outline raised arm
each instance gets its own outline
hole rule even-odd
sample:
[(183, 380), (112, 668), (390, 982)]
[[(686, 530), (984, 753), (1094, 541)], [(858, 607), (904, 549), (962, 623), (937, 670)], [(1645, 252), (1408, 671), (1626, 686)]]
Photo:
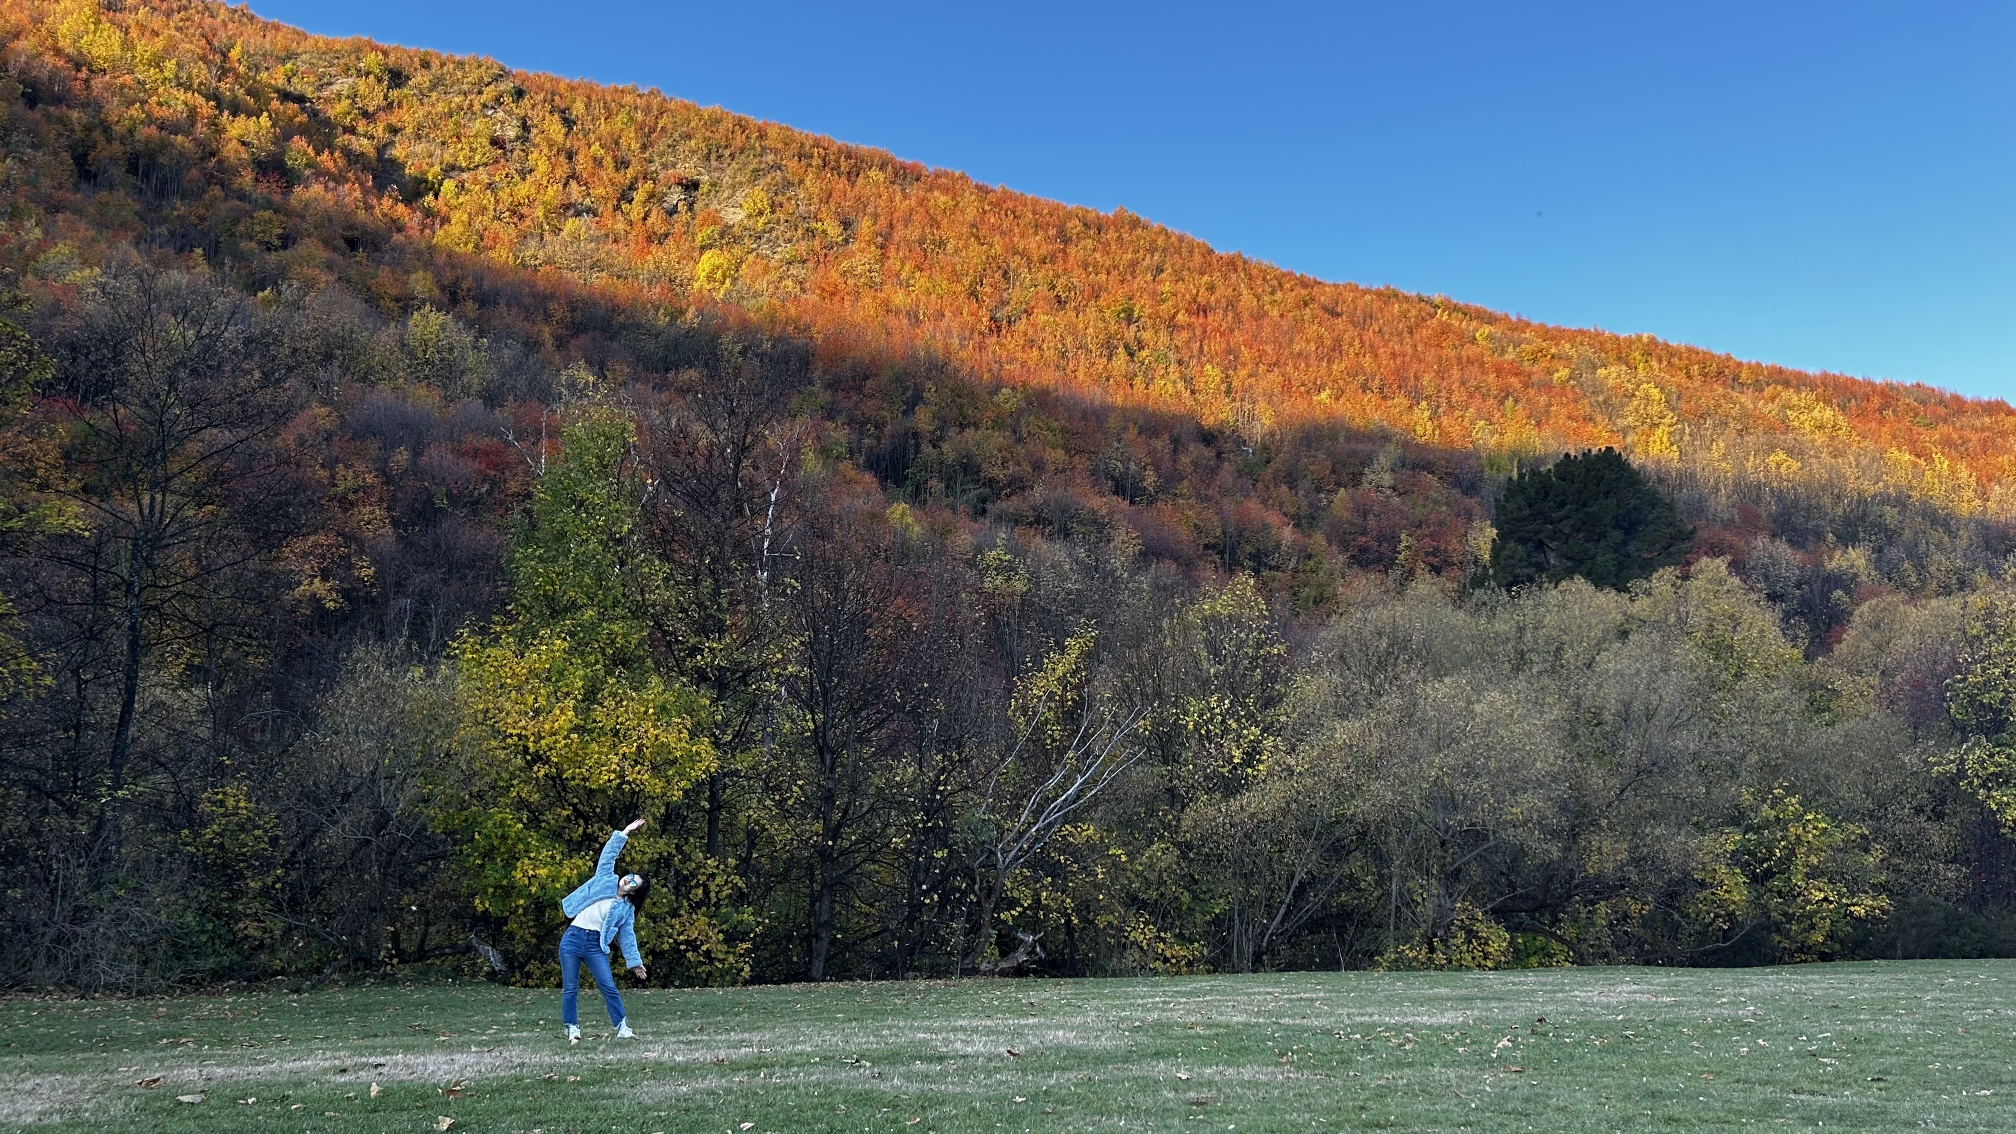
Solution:
[(628, 835), (621, 830), (612, 832), (600, 854), (596, 868), (596, 875), (613, 874), (616, 861), (622, 849), (627, 843)]
[(613, 874), (616, 861), (627, 842), (629, 835), (644, 825), (644, 820), (640, 819), (634, 821), (621, 830), (612, 832), (600, 854), (596, 869), (597, 874)]

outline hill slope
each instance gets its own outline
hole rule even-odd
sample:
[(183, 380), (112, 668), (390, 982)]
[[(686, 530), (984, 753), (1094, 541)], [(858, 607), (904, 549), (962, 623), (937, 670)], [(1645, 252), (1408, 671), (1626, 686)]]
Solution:
[[(1124, 212), (1105, 215), (978, 184), (966, 177), (659, 95), (512, 71), (488, 60), (317, 38), (216, 4), (165, 1), (109, 12), (87, 5), (11, 0), (6, 9), (11, 186), (43, 213), (36, 256), (56, 241), (171, 238), (186, 249), (229, 260), (266, 255), (275, 277), (347, 276), (391, 310), (430, 302), (477, 316), (489, 302), (456, 257), (577, 281), (604, 297), (655, 306), (667, 316), (728, 305), (814, 338), (829, 357), (928, 352), (973, 375), (1090, 394), (1102, 400), (1178, 411), (1248, 439), (1308, 420), (1381, 428), (1504, 463), (1563, 448), (1618, 443), (1644, 461), (1674, 463), (1704, 477), (1903, 493), (1957, 512), (2004, 516), (2016, 509), (2016, 416), (2005, 403), (1971, 400), (1932, 389), (1803, 373), (1653, 340), (1538, 325), (1445, 300), (1319, 281), (1229, 254)], [(582, 329), (542, 314), (565, 347)]]
[[(659, 879), (646, 943), (653, 980), (704, 983), (1009, 970), (1086, 974), (1306, 967), (1758, 962), (1844, 956), (1969, 955), (2011, 949), (2009, 764), (2003, 676), (2016, 670), (2010, 408), (1929, 391), (1751, 366), (1682, 346), (1532, 325), (1438, 300), (1318, 282), (1227, 255), (1134, 217), (1070, 209), (662, 96), (514, 73), (488, 62), (313, 38), (215, 4), (0, 0), (0, 886), (28, 916), (0, 942), (0, 986), (115, 988), (442, 963), (534, 982), (550, 976), (552, 908), (615, 825), (646, 819), (623, 867)], [(1646, 516), (1647, 559), (1692, 558), (1620, 592), (1579, 579), (1507, 592), (1466, 587), (1520, 531), (1506, 473), (1561, 449), (1608, 442), (1634, 454), (1596, 478), (1618, 492), (1553, 494), (1585, 514)]]

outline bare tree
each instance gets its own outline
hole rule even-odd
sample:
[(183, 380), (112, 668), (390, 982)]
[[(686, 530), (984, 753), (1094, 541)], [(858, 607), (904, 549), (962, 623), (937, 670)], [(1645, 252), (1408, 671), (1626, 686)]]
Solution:
[(335, 686), (316, 704), (313, 724), (258, 785), (277, 813), (283, 831), (276, 913), (298, 932), (315, 937), (331, 957), (330, 973), (343, 966), (393, 964), (485, 948), (472, 945), (463, 918), (442, 915), (459, 904), (451, 900), (453, 845), (433, 821), (443, 801), (469, 789), (457, 742), (458, 720), (451, 680), (444, 670), (425, 671), (390, 650), (363, 648), (347, 657)]
[(669, 394), (644, 411), (640, 451), (652, 489), (647, 505), (651, 544), (675, 574), (682, 606), (664, 611), (658, 634), (674, 670), (709, 695), (715, 710), (708, 731), (721, 760), (707, 777), (704, 803), (704, 849), (711, 860), (723, 854), (723, 823), (739, 755), (756, 743), (775, 701), (780, 625), (770, 606), (773, 568), (785, 551), (794, 519), (790, 498), (804, 425), (792, 415), (791, 398), (805, 381), (804, 359), (774, 344), (728, 339), (707, 368), (675, 373)]
[[(1077, 728), (1044, 769), (1028, 767), (1049, 698), (1041, 700), (1011, 749), (984, 780), (975, 826), (982, 833), (972, 869), (978, 931), (965, 963), (992, 973), (1006, 971), (1005, 963), (986, 968), (986, 954), (994, 943), (994, 920), (1011, 880), (1073, 817), (1081, 813), (1141, 758), (1144, 750), (1129, 741), (1147, 714), (1140, 708), (1124, 711), (1095, 708), (1079, 711)], [(1018, 953), (1032, 960), (1033, 938), (1027, 934)]]
[(804, 531), (794, 583), (782, 612), (794, 649), (782, 681), (785, 733), (766, 762), (772, 804), (782, 812), (777, 830), (786, 844), (799, 846), (807, 870), (806, 978), (824, 980), (838, 930), (840, 906), (861, 869), (887, 851), (892, 807), (898, 798), (887, 783), (904, 747), (903, 691), (918, 681), (920, 659), (902, 568), (891, 561), (872, 512), (819, 518)]
[(260, 321), (251, 303), (204, 280), (129, 263), (115, 265), (97, 283), (97, 295), (61, 340), (54, 393), (43, 405), (59, 418), (73, 475), (60, 486), (78, 509), (87, 537), (44, 540), (35, 557), (78, 585), (51, 585), (35, 597), (45, 605), (85, 604), (91, 623), (103, 612), (116, 618), (116, 708), (103, 760), (105, 803), (96, 821), (97, 862), (105, 864), (118, 853), (120, 804), (128, 783), (143, 678), (152, 654), (164, 648), (200, 652), (221, 618), (249, 616), (226, 592), (285, 537), (295, 516), (282, 493), (268, 496), (286, 465), (286, 454), (272, 442), (291, 406), (288, 384), (261, 366)]

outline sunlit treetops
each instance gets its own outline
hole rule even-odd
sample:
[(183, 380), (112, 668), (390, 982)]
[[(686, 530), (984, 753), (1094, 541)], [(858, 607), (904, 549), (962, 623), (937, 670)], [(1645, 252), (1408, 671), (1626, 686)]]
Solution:
[[(1615, 444), (1641, 462), (1677, 461), (1710, 475), (1899, 491), (1969, 513), (2016, 515), (2016, 414), (2002, 402), (1757, 364), (1649, 338), (1538, 325), (1444, 299), (1326, 282), (1227, 253), (1123, 211), (1103, 214), (979, 184), (965, 176), (649, 92), (512, 71), (488, 60), (314, 37), (218, 4), (173, 0), (121, 6), (6, 0), (5, 127), (30, 145), (10, 143), (13, 256), (57, 282), (75, 249), (108, 239), (171, 241), (192, 254), (261, 261), (303, 284), (341, 277), (393, 312), (432, 303), (477, 317), (500, 302), (457, 264), (485, 261), (673, 317), (722, 309), (812, 338), (823, 361), (930, 351), (978, 377), (1181, 411), (1257, 440), (1281, 426), (1318, 419), (1395, 429), (1425, 444), (1478, 450), (1498, 468), (1560, 450)], [(520, 313), (563, 349), (594, 354), (563, 302)]]

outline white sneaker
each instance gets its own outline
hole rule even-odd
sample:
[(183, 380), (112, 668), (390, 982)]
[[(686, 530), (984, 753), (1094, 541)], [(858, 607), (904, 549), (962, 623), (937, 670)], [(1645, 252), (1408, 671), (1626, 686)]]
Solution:
[(614, 1038), (623, 1039), (635, 1038), (635, 1033), (630, 1029), (626, 1020), (619, 1023)]
[(579, 1043), (581, 1038), (580, 1028), (576, 1025), (567, 1025), (565, 1030), (568, 1041), (571, 1045)]

